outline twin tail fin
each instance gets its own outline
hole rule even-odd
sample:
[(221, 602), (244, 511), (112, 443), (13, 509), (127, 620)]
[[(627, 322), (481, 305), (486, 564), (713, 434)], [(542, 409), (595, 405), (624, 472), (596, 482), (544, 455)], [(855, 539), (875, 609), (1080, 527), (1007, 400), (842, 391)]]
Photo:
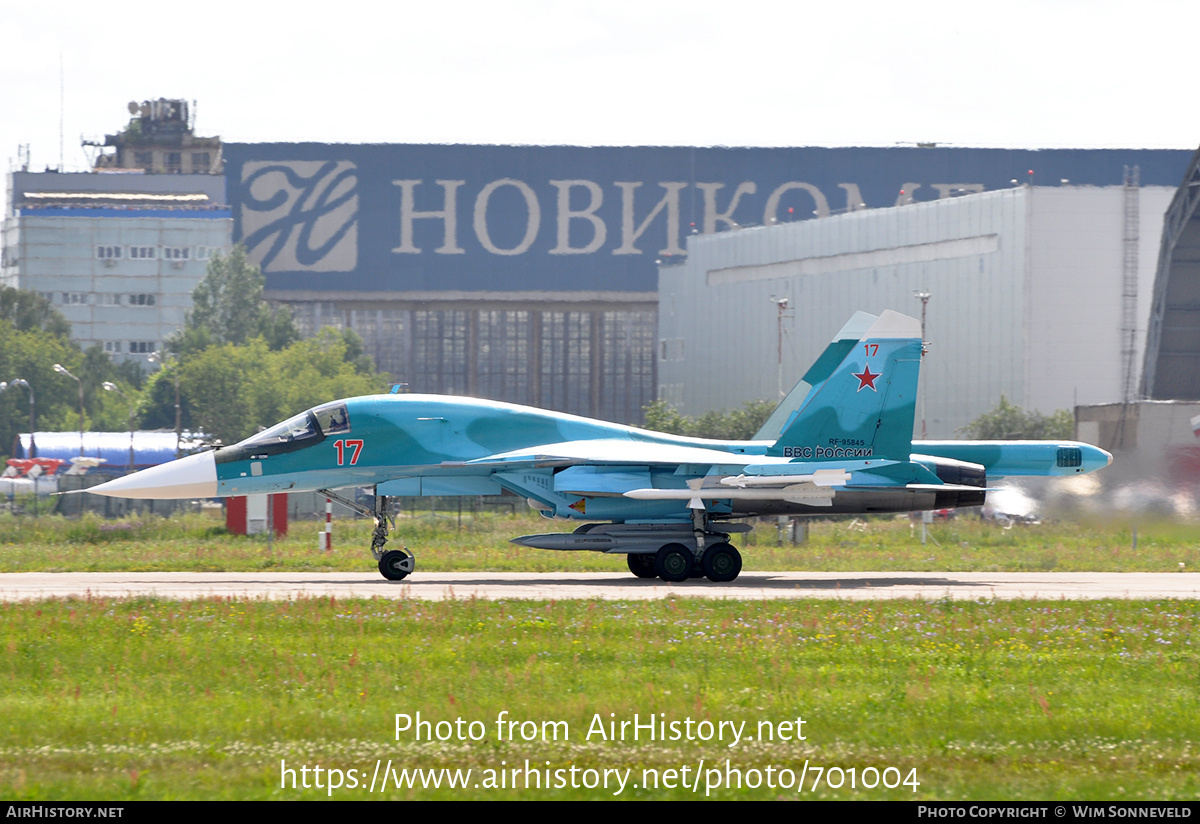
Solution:
[[(763, 427), (766, 432), (773, 420), (784, 419), (779, 437), (766, 453), (798, 460), (865, 459), (909, 460), (911, 448), (922, 346), (920, 323), (916, 319), (888, 310), (876, 317), (860, 312), (852, 318)], [(794, 409), (790, 402), (806, 388), (803, 398)]]

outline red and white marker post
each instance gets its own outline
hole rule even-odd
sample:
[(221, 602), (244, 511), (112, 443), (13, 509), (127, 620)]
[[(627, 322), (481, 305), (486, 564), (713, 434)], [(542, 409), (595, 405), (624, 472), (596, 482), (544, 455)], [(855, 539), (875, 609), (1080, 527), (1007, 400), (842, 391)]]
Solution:
[(329, 498), (325, 498), (325, 522), (323, 531), (318, 531), (318, 551), (330, 552), (332, 548), (332, 500)]

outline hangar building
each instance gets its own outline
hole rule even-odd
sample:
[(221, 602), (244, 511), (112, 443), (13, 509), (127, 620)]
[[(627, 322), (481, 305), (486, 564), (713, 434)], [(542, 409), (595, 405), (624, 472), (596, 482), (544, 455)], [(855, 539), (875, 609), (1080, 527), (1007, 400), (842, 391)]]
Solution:
[(1140, 399), (1082, 407), (1076, 410), (1078, 436), (1113, 452), (1114, 464), (1104, 475), (1104, 483), (1125, 488), (1132, 506), (1195, 515), (1200, 495), (1200, 279), (1200, 151), (1195, 153), (1165, 212), (1150, 305)]
[(1024, 185), (783, 225), (759, 227), (690, 238), (685, 262), (659, 269), (659, 394), (686, 414), (739, 406), (743, 400), (777, 397), (778, 388), (790, 389), (841, 326), (857, 310), (895, 310), (919, 317), (923, 306), (915, 293), (929, 293), (926, 339), (931, 345), (922, 370), (925, 426), (929, 438), (955, 437), (956, 430), (997, 404), (1001, 394), (1020, 406), (1045, 412), (1087, 404), (1121, 402), (1136, 396), (1163, 215), (1174, 187), (1138, 185), (1135, 169), (1127, 169), (1124, 186)]

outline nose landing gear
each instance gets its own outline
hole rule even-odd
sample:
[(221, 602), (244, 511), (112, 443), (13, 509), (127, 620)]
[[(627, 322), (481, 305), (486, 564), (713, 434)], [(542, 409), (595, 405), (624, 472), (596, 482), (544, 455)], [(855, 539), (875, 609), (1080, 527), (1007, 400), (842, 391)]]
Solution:
[(384, 547), (388, 541), (389, 530), (395, 528), (395, 522), (389, 513), (389, 496), (376, 495), (374, 510), (368, 508), (326, 489), (321, 489), (317, 491), (362, 515), (373, 517), (375, 525), (370, 548), (371, 554), (378, 562), (378, 569), (385, 579), (396, 581), (402, 580), (415, 570), (415, 555), (405, 547), (384, 551)]

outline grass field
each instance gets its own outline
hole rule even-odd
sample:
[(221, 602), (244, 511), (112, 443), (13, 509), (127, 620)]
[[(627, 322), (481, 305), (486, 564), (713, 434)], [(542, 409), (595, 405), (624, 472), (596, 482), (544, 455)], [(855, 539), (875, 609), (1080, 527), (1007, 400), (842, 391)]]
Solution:
[[(809, 763), (802, 797), (933, 799), (1200, 798), (1200, 693), (1197, 689), (1200, 604), (1189, 603), (1086, 602), (728, 603), (674, 599), (655, 603), (329, 601), (267, 602), (69, 601), (0, 606), (0, 796), (11, 799), (254, 798), (328, 797), (311, 768), (342, 771), (333, 798), (611, 798), (618, 787), (534, 789), (486, 788), (487, 769), (531, 766), (582, 783), (588, 770), (628, 770), (623, 798), (712, 797), (795, 798), (795, 781)], [(467, 789), (366, 789), (378, 760), (395, 768), (472, 769)], [(678, 723), (681, 741), (604, 741), (593, 724), (634, 719)], [(745, 723), (742, 740), (685, 740), (687, 718), (696, 737), (722, 722)], [(396, 712), (434, 722), (419, 742), (411, 729), (396, 735)], [(668, 770), (687, 783), (701, 775), (698, 790), (662, 786)], [(506, 710), (505, 720), (536, 722), (499, 736), (495, 720)], [(725, 787), (726, 760), (742, 774), (742, 789)], [(542, 741), (545, 722), (566, 722), (557, 740)], [(280, 789), (284, 766), (295, 769), (297, 789)], [(837, 790), (817, 778), (816, 768), (833, 769)], [(657, 773), (658, 790), (641, 786)], [(763, 786), (748, 788), (756, 769)]]
[[(956, 520), (929, 525), (927, 544), (920, 543), (920, 525), (901, 519), (814, 521), (805, 544), (777, 546), (774, 522), (762, 521), (749, 535), (736, 537), (747, 569), (837, 571), (1167, 571), (1200, 569), (1200, 525), (1159, 521), (1060, 522), (1008, 528), (965, 515)], [(105, 521), (99, 518), (22, 517), (0, 514), (0, 572), (41, 571), (132, 571), (369, 570), (374, 567), (368, 551), (371, 523), (360, 519), (338, 520), (334, 529), (334, 552), (316, 551), (317, 521), (292, 523), (289, 537), (268, 543), (265, 537), (228, 536), (220, 519), (205, 513), (166, 519), (152, 516), (130, 521)], [(455, 516), (422, 514), (400, 520), (392, 538), (416, 552), (419, 569), (438, 571), (575, 571), (624, 569), (624, 557), (580, 552), (557, 552), (524, 548), (509, 543), (510, 537), (537, 532), (570, 531), (574, 524), (548, 521), (533, 514), (486, 514), (464, 515), (461, 529)]]
[[(1182, 799), (1200, 799), (1200, 604), (1193, 602), (718, 602), (673, 598), (662, 602), (296, 601), (75, 600), (0, 605), (0, 798), (34, 800), (224, 798), (691, 798)], [(1160, 524), (1131, 524), (1048, 524), (1007, 530), (969, 518), (932, 525), (927, 546), (906, 520), (814, 523), (806, 545), (777, 547), (769, 525), (740, 542), (748, 569), (881, 570), (1164, 570), (1200, 564), (1196, 526)], [(126, 522), (0, 517), (0, 570), (370, 570), (366, 523), (338, 523), (333, 554), (314, 550), (316, 524), (293, 524), (292, 536), (277, 541), (230, 536), (208, 515)], [(535, 518), (484, 514), (476, 517), (404, 519), (397, 535), (418, 553), (419, 570), (622, 569), (622, 558), (521, 549), (506, 543), (513, 535), (569, 527)], [(693, 737), (630, 741), (635, 713), (643, 725), (650, 716)], [(409, 729), (397, 736), (395, 715), (419, 713), (431, 725), (421, 741)], [(604, 740), (593, 725), (626, 722), (626, 740)], [(501, 737), (500, 714), (519, 724)], [(447, 787), (456, 769), (466, 787)]]

